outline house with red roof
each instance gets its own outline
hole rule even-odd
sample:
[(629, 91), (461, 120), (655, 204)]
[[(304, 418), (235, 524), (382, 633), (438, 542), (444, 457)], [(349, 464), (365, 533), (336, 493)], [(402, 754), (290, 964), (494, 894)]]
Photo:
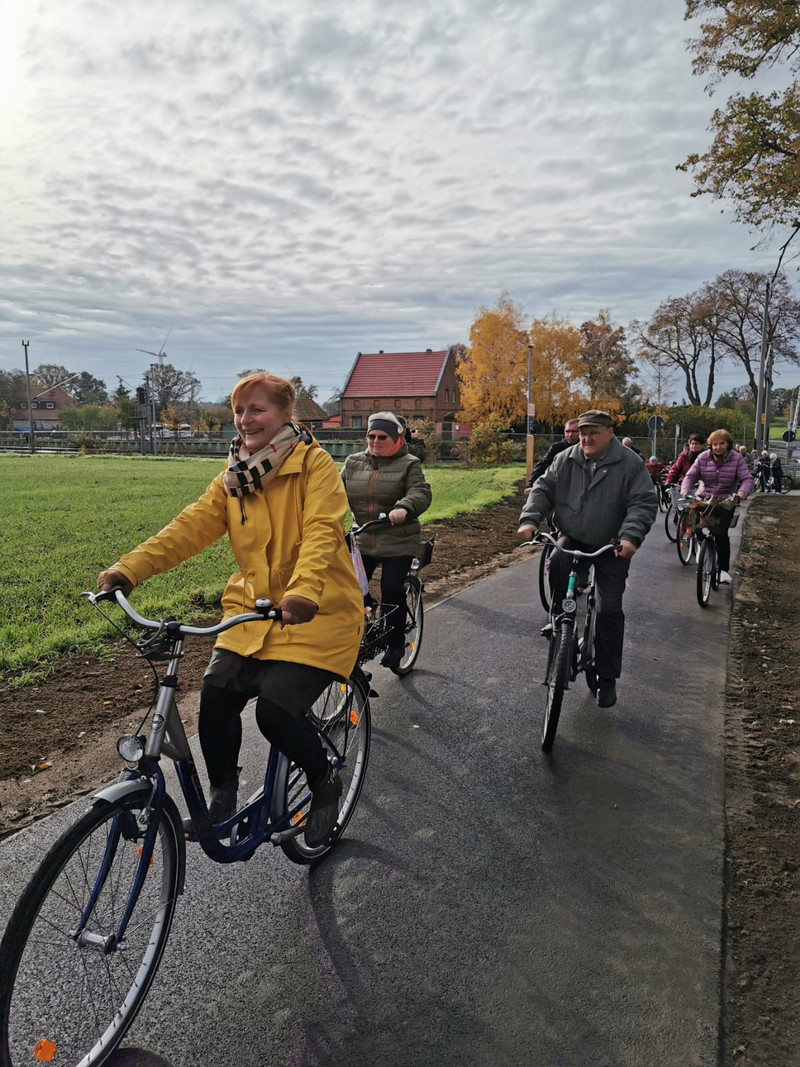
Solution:
[(342, 427), (366, 429), (369, 416), (375, 411), (386, 410), (405, 417), (407, 421), (423, 419), (432, 423), (445, 440), (467, 436), (470, 425), (459, 422), (456, 417), (461, 402), (454, 355), (451, 349), (439, 350), (426, 349), (420, 352), (395, 352), (359, 353), (345, 385), (341, 398)]
[[(35, 431), (61, 430), (60, 414), (66, 408), (77, 406), (74, 398), (60, 387), (56, 386), (37, 393), (32, 399), (31, 406)], [(11, 411), (11, 425), (14, 430), (25, 431), (29, 430), (29, 421), (27, 405)], [(33, 387), (41, 390), (41, 386)]]
[(293, 411), (293, 416), (296, 421), (304, 423), (312, 431), (322, 428), (328, 417), (326, 413), (316, 401), (310, 398), (297, 396), (295, 399)]

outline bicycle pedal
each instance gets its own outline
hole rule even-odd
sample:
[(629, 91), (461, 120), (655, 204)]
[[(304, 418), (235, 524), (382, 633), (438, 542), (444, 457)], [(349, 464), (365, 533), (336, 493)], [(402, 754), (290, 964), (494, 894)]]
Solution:
[(541, 628), (540, 632), (541, 636), (545, 637), (549, 640), (553, 635), (553, 626), (550, 622)]

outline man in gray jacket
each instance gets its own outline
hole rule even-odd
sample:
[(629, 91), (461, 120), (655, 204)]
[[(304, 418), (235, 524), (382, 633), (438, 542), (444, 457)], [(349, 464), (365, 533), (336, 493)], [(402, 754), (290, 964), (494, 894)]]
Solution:
[[(549, 511), (554, 510), (555, 523), (561, 532), (559, 542), (566, 547), (591, 552), (616, 539), (621, 543), (615, 553), (608, 553), (594, 560), (597, 586), (597, 621), (595, 641), (595, 665), (598, 678), (597, 703), (602, 707), (612, 707), (616, 701), (616, 679), (620, 676), (624, 635), (622, 600), (631, 559), (652, 525), (657, 512), (655, 489), (641, 459), (616, 439), (610, 414), (592, 409), (578, 417), (579, 442), (559, 454), (545, 473), (537, 480), (522, 510), (519, 531), (525, 541), (531, 538)], [(550, 557), (549, 578), (552, 594), (557, 602), (563, 597), (571, 561), (563, 553), (555, 552)]]

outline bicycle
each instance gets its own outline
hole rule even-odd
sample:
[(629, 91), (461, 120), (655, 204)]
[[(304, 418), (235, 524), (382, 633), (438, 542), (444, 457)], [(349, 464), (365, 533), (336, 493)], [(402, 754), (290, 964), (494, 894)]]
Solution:
[(688, 565), (692, 558), (697, 552), (697, 543), (695, 535), (695, 520), (692, 507), (693, 498), (680, 498), (673, 504), (677, 516), (676, 536), (675, 541), (679, 560), (684, 566)]
[[(424, 625), (423, 583), (418, 573), (431, 562), (436, 536), (423, 543), (420, 555), (412, 560), (410, 571), (404, 580), (404, 601), (403, 605), (379, 604), (368, 594), (368, 584), (365, 591), (368, 613), (358, 659), (360, 666), (388, 650), (393, 612), (404, 611), (405, 644), (403, 656), (398, 664), (389, 668), (398, 676), (404, 676), (412, 670), (417, 660), (421, 649)], [(388, 515), (382, 513), (378, 518), (351, 527), (349, 532), (356, 570), (363, 569), (357, 537), (369, 528), (389, 524)]]
[(565, 594), (559, 609), (551, 605), (548, 622), (541, 632), (549, 641), (544, 684), (548, 689), (543, 723), (541, 746), (546, 753), (552, 750), (559, 722), (564, 693), (580, 673), (584, 673), (589, 691), (596, 695), (598, 680), (595, 664), (596, 593), (594, 565), (590, 563), (586, 586), (585, 614), (579, 626), (577, 590), (580, 560), (593, 560), (607, 552), (619, 548), (619, 541), (614, 541), (593, 552), (587, 552), (563, 547), (547, 532), (540, 530), (528, 544), (549, 544), (552, 551), (556, 550), (570, 556), (572, 560)]
[[(713, 499), (709, 501), (692, 500), (690, 506), (695, 514), (695, 536), (699, 545), (696, 581), (696, 592), (698, 603), (703, 609), (708, 606), (711, 592), (718, 590), (720, 570), (717, 547), (712, 528), (707, 521), (721, 504)], [(735, 508), (739, 502), (738, 494), (734, 494), (728, 498)], [(738, 515), (734, 514), (727, 529), (734, 528), (738, 521)]]
[[(157, 695), (137, 733), (121, 736), (117, 751), (128, 765), (116, 782), (95, 792), (84, 815), (54, 843), (23, 892), (10, 919), (0, 947), (0, 1047), (3, 1067), (16, 1067), (36, 1061), (95, 1067), (103, 1065), (128, 1031), (147, 994), (164, 953), (177, 902), (185, 881), (185, 835), (178, 808), (167, 791), (160, 758), (172, 759), (200, 848), (215, 862), (228, 863), (248, 860), (265, 841), (280, 847), (290, 860), (307, 865), (321, 859), (341, 836), (354, 812), (363, 786), (370, 748), (369, 687), (357, 669), (347, 683), (331, 684), (308, 713), (330, 761), (344, 782), (338, 820), (328, 841), (312, 849), (302, 839), (311, 796), (303, 771), (276, 749), (270, 749), (263, 784), (234, 815), (213, 826), (174, 696), (185, 636), (213, 637), (239, 624), (280, 618), (268, 600), (257, 600), (255, 610), (204, 628), (141, 617), (119, 591), (83, 594), (107, 618), (102, 602), (115, 602), (135, 625), (150, 632), (133, 642), (140, 657), (168, 662), (158, 684)], [(152, 711), (149, 733), (141, 732)]]

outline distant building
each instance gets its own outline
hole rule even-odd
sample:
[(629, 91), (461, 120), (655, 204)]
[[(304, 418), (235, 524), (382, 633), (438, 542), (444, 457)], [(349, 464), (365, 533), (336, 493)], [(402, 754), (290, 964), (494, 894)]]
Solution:
[[(31, 388), (32, 393), (40, 393), (32, 401), (31, 406), (35, 431), (61, 430), (60, 413), (66, 408), (76, 407), (76, 403), (72, 396), (59, 387), (53, 387), (42, 392), (39, 386)], [(11, 415), (11, 426), (13, 430), (24, 431), (30, 430), (27, 404), (23, 407), (12, 410)]]
[(470, 426), (455, 420), (460, 403), (459, 385), (456, 375), (454, 355), (450, 349), (436, 351), (429, 349), (422, 352), (390, 353), (359, 353), (343, 390), (341, 401), (342, 427), (366, 429), (369, 416), (375, 410), (389, 410), (409, 420), (423, 419), (433, 424), (445, 440), (466, 436)]
[(296, 397), (294, 405), (294, 419), (305, 424), (311, 431), (320, 429), (328, 418), (326, 412), (312, 399), (304, 397)]

